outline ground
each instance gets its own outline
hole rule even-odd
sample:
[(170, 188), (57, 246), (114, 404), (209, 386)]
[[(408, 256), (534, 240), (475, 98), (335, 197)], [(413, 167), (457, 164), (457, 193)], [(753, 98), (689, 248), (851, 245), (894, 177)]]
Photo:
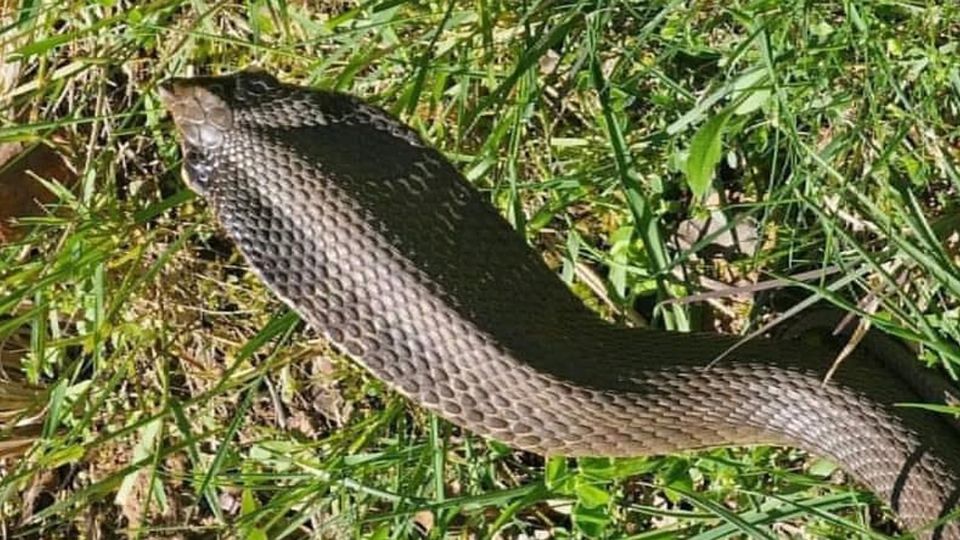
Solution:
[(816, 300), (844, 309), (915, 346), (920, 360), (949, 376), (960, 370), (960, 233), (958, 152), (960, 6), (937, 2), (674, 1), (635, 2), (267, 2), (37, 2), (0, 2), (0, 141), (47, 156), (31, 175), (0, 168), (0, 201), (0, 334), (4, 344), (0, 364), (0, 533), (6, 537), (483, 538), (609, 537), (668, 538), (880, 536), (897, 532), (888, 512), (829, 463), (793, 449), (761, 447), (631, 459), (546, 460), (467, 434), (407, 402), (327, 347), (260, 284), (216, 225), (209, 208), (183, 186), (174, 131), (157, 98), (156, 83), (167, 76), (227, 72), (255, 63), (287, 81), (357, 93), (401, 116), (452, 159), (590, 306), (619, 323), (746, 334), (775, 319), (781, 305)]

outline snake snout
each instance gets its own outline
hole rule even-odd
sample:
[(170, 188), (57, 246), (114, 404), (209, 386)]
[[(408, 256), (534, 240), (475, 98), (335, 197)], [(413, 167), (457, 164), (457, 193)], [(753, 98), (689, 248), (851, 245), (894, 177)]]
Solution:
[(174, 78), (161, 82), (158, 87), (160, 100), (171, 114), (178, 129), (182, 134), (184, 143), (196, 149), (211, 150), (218, 148), (223, 142), (226, 132), (233, 127), (233, 114), (226, 98), (226, 87), (218, 82), (200, 82), (193, 80)]

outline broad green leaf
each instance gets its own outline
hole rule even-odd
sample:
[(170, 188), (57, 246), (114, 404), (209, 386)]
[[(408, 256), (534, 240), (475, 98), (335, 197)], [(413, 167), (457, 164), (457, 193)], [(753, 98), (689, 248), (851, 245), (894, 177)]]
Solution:
[(545, 469), (544, 482), (548, 489), (555, 490), (569, 488), (567, 480), (570, 478), (566, 458), (556, 456), (552, 456), (547, 461)]
[(602, 537), (605, 530), (610, 521), (610, 515), (606, 507), (591, 508), (579, 503), (575, 505), (572, 516), (575, 527), (588, 538), (597, 538)]
[(733, 110), (734, 114), (741, 115), (746, 115), (762, 107), (771, 97), (771, 91), (767, 89), (758, 89), (750, 91), (749, 95)]
[(588, 481), (582, 481), (577, 483), (576, 491), (579, 503), (590, 508), (595, 508), (605, 506), (609, 503), (611, 496), (606, 490)]
[(691, 142), (686, 168), (687, 182), (694, 196), (698, 199), (702, 198), (709, 190), (715, 167), (719, 163), (722, 153), (722, 143), (724, 131), (730, 115), (728, 110), (707, 121), (694, 136)]
[(809, 471), (811, 475), (822, 477), (827, 477), (834, 473), (837, 469), (837, 465), (829, 460), (821, 459), (817, 459), (810, 467)]

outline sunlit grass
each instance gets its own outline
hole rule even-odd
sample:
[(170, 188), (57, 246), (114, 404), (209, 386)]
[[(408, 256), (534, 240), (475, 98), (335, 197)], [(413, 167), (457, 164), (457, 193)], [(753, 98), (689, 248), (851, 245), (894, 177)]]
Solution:
[[(0, 21), (0, 45), (7, 63), (0, 140), (34, 141), (64, 135), (71, 141), (79, 180), (75, 190), (48, 183), (61, 201), (43, 217), (29, 219), (27, 236), (0, 251), (0, 339), (19, 336), (25, 353), (0, 363), (0, 427), (3, 431), (0, 518), (10, 533), (69, 538), (98, 528), (139, 537), (208, 532), (256, 538), (506, 536), (673, 538), (883, 535), (895, 530), (872, 496), (840, 481), (832, 465), (790, 449), (752, 448), (625, 460), (545, 460), (472, 436), (415, 408), (326, 348), (251, 276), (204, 206), (180, 182), (177, 141), (156, 99), (155, 83), (169, 75), (230, 71), (255, 62), (290, 81), (357, 93), (399, 114), (450, 157), (588, 304), (612, 319), (679, 329), (754, 329), (767, 313), (765, 296), (685, 305), (665, 300), (727, 285), (839, 268), (774, 300), (823, 298), (918, 346), (922, 360), (955, 373), (960, 367), (960, 245), (957, 160), (960, 72), (956, 63), (960, 7), (909, 2), (789, 2), (513, 3), (304, 2), (190, 3), (176, 0), (147, 3), (110, 2), (62, 4), (27, 2)], [(759, 250), (681, 237), (676, 231), (721, 210), (727, 232), (755, 231)]]

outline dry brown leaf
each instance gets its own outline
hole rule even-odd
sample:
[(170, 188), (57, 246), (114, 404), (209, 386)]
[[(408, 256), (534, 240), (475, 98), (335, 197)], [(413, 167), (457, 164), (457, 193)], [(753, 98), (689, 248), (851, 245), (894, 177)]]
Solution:
[(69, 188), (75, 186), (78, 176), (76, 172), (58, 150), (45, 144), (38, 144), (29, 148), (18, 142), (0, 144), (0, 245), (11, 242), (23, 235), (25, 229), (14, 224), (17, 218), (41, 215), (44, 211), (43, 205), (55, 202), (55, 196), (37, 178), (52, 179)]

